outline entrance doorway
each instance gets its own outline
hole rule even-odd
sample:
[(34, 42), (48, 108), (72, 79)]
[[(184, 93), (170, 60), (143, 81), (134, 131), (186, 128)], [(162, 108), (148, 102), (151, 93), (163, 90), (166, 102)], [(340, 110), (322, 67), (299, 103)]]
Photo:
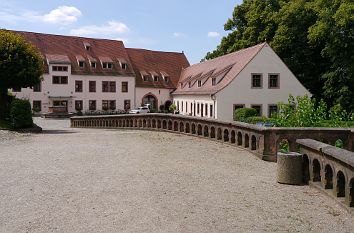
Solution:
[(142, 104), (143, 106), (148, 105), (149, 105), (151, 111), (152, 110), (157, 110), (157, 99), (154, 95), (150, 94), (146, 95), (145, 95), (142, 100)]
[(66, 100), (53, 100), (53, 112), (68, 112), (68, 101)]

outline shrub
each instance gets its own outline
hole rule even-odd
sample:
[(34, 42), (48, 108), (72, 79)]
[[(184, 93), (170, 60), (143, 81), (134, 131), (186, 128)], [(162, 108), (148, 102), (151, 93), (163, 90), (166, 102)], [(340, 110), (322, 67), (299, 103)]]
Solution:
[(344, 148), (344, 144), (342, 140), (341, 139), (337, 139), (339, 140), (336, 140), (335, 145), (335, 147), (343, 149)]
[(169, 111), (173, 113), (176, 109), (177, 108), (175, 104), (171, 104), (169, 107)]
[(284, 153), (288, 153), (289, 151), (289, 143), (287, 139), (282, 139), (284, 140), (281, 140), (279, 144), (279, 148), (280, 152)]
[(12, 101), (10, 108), (10, 114), (11, 126), (16, 129), (24, 128), (28, 127), (32, 127), (33, 124), (31, 107), (30, 103), (28, 100), (16, 99)]
[(161, 104), (159, 107), (159, 109), (161, 112), (165, 111), (165, 104)]
[(240, 109), (236, 109), (234, 113), (234, 120), (237, 121), (246, 121), (246, 119), (250, 117), (254, 117), (258, 115), (258, 113), (256, 109), (250, 108), (238, 108)]
[(248, 123), (252, 124), (263, 123), (271, 123), (271, 125), (275, 125), (275, 123), (274, 119), (268, 118), (264, 116), (257, 116), (253, 117), (249, 117), (245, 119), (245, 122)]

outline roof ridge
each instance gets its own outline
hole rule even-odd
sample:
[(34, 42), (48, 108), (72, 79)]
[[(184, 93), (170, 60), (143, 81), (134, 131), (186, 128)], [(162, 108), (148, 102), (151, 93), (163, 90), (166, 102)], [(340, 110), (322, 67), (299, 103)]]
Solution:
[(165, 53), (181, 54), (184, 54), (184, 52), (179, 52), (169, 51), (165, 51), (155, 50), (140, 48), (128, 48), (126, 47), (127, 50), (138, 50), (142, 51), (141, 50), (149, 52)]

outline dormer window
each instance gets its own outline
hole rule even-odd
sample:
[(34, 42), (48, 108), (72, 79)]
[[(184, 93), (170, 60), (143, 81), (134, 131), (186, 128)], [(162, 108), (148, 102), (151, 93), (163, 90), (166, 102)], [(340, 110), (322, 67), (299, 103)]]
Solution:
[(200, 80), (198, 80), (198, 87), (201, 87), (202, 85), (202, 81)]
[(212, 86), (215, 86), (216, 84), (216, 78), (212, 78)]
[(183, 88), (183, 83), (180, 83), (180, 87)]
[(95, 62), (91, 62), (91, 66), (92, 68), (96, 68), (97, 67), (97, 63)]
[(84, 42), (84, 46), (86, 51), (90, 51), (91, 50), (91, 46), (90, 43), (86, 42)]
[(188, 83), (189, 88), (191, 88), (191, 82)]
[(84, 68), (85, 66), (85, 62), (81, 60), (81, 61), (78, 62), (78, 64), (80, 68)]
[(112, 69), (113, 65), (112, 63), (107, 62), (103, 62), (102, 65), (103, 69)]
[(127, 68), (127, 63), (121, 63), (121, 68), (124, 70), (128, 69)]
[(158, 82), (159, 80), (159, 76), (154, 76), (154, 82)]
[(149, 75), (144, 75), (143, 77), (143, 81), (147, 82), (148, 80), (149, 82)]
[(165, 83), (168, 83), (169, 82), (169, 78), (170, 77), (166, 76), (164, 78)]

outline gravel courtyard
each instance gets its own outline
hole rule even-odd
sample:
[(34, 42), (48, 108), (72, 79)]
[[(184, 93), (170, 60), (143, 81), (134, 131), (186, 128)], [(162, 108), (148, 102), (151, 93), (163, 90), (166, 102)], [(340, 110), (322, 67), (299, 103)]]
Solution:
[(331, 199), (314, 189), (307, 186), (290, 186), (277, 184), (275, 180), (276, 164), (260, 160), (244, 150), (208, 140), (168, 133), (126, 130), (70, 129), (68, 120), (46, 120), (37, 118), (36, 122), (46, 130), (41, 134), (20, 134), (0, 130), (0, 232), (159, 232), (350, 232), (354, 232), (354, 218)]

